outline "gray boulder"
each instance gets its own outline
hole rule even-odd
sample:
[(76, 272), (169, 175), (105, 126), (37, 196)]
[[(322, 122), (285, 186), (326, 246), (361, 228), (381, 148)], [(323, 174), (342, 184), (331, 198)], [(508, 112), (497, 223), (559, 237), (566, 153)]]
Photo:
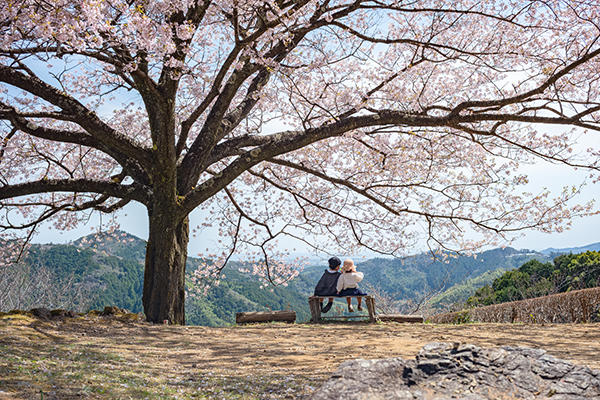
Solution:
[(600, 372), (564, 361), (547, 354), (544, 350), (521, 347), (483, 348), (467, 344), (431, 343), (425, 345), (414, 360), (404, 360), (400, 358), (373, 360), (360, 359), (344, 362), (325, 384), (312, 395), (311, 400), (331, 400), (335, 399), (358, 400), (426, 400), (462, 399), (467, 400), (508, 399), (550, 399), (555, 400), (600, 399)]

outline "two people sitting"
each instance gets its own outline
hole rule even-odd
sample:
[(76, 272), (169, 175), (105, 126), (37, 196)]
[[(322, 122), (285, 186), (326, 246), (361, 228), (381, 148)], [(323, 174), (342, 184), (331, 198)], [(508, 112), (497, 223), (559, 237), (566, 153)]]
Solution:
[[(316, 286), (314, 292), (314, 296), (329, 296), (328, 303), (323, 305), (325, 299), (320, 299), (321, 312), (326, 313), (330, 310), (333, 304), (334, 296), (363, 296), (367, 294), (358, 288), (358, 283), (363, 280), (364, 274), (361, 272), (357, 272), (356, 267), (351, 259), (344, 260), (344, 262), (340, 272), (341, 260), (337, 257), (333, 257), (328, 260), (329, 268), (323, 274)], [(346, 297), (349, 312), (354, 312), (350, 297)], [(362, 311), (362, 297), (357, 297), (358, 306), (358, 310)]]

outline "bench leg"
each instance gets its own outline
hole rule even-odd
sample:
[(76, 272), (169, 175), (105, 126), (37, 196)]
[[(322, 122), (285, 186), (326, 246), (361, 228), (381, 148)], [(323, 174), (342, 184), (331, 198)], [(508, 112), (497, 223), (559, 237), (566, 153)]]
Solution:
[(319, 323), (321, 319), (320, 316), (321, 315), (320, 302), (318, 298), (314, 298), (316, 299), (309, 299), (309, 306), (311, 313), (311, 321), (315, 323)]
[(318, 300), (317, 298), (314, 304), (315, 304), (315, 312), (317, 317), (316, 322), (319, 323), (321, 322), (321, 310), (319, 298)]
[(366, 297), (367, 309), (368, 309), (369, 317), (370, 322), (376, 322), (375, 309), (374, 300), (373, 298), (369, 296), (370, 297)]

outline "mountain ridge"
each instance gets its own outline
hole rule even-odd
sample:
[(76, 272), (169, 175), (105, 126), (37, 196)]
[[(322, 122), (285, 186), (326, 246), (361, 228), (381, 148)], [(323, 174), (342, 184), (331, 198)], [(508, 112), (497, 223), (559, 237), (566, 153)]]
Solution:
[[(522, 250), (506, 247), (487, 250), (472, 256), (450, 256), (445, 259), (432, 257), (431, 253), (423, 253), (403, 258), (373, 258), (356, 262), (359, 269), (366, 274), (361, 287), (382, 294), (392, 299), (394, 305), (403, 310), (409, 310), (407, 306), (435, 293), (441, 293), (454, 288), (454, 292), (438, 301), (438, 307), (446, 307), (449, 300), (464, 297), (467, 291), (489, 283), (490, 271), (505, 271), (514, 269), (533, 258), (543, 262), (549, 261), (548, 255), (527, 249)], [(99, 293), (92, 305), (101, 309), (104, 305), (116, 305), (137, 312), (141, 311), (141, 299), (146, 241), (122, 230), (110, 233), (102, 232), (86, 235), (65, 245), (46, 244), (33, 246), (36, 264), (56, 269), (64, 277), (73, 276)], [(306, 298), (311, 295), (315, 285), (326, 266), (324, 258), (322, 264), (308, 266), (286, 287), (262, 289), (259, 282), (250, 275), (239, 271), (243, 264), (238, 261), (232, 262), (224, 271), (226, 276), (219, 286), (211, 288), (205, 296), (186, 296), (187, 323), (213, 326), (233, 323), (235, 312), (275, 309), (294, 309), (297, 313), (299, 321), (306, 321), (310, 317)], [(189, 275), (203, 260), (189, 256), (186, 270)], [(188, 278), (186, 285), (190, 290), (192, 284)]]
[[(594, 251), (600, 251), (600, 242), (596, 242), (581, 246), (560, 248), (549, 247), (541, 250), (537, 250), (526, 248), (522, 248), (518, 249), (511, 246), (500, 247), (482, 251), (477, 253), (478, 254), (505, 249), (512, 250), (521, 254), (525, 254), (536, 255), (543, 254), (547, 256), (552, 254), (559, 253)], [(117, 242), (117, 240), (141, 243), (145, 246), (146, 240), (139, 237), (128, 232), (120, 230), (112, 232), (100, 232), (88, 234), (65, 244), (72, 244), (80, 247), (85, 245), (85, 243), (91, 239), (103, 238), (111, 242)], [(430, 255), (430, 252), (422, 252), (415, 254), (397, 258), (393, 258), (373, 256), (364, 260), (369, 261), (375, 259), (388, 260), (399, 259), (404, 260), (419, 256)], [(303, 253), (299, 256), (305, 256), (313, 263), (319, 260), (323, 260), (324, 267), (328, 257), (321, 257), (307, 253)], [(46, 243), (38, 245), (52, 245), (55, 243)], [(290, 255), (295, 259), (299, 255)], [(316, 267), (314, 264), (309, 267)], [(145, 255), (139, 259), (144, 259)], [(361, 256), (363, 259), (365, 256)]]
[(595, 242), (597, 243), (592, 243), (584, 246), (564, 248), (547, 248), (540, 251), (540, 253), (549, 255), (553, 254), (576, 253), (580, 253), (588, 251), (600, 251), (600, 242)]

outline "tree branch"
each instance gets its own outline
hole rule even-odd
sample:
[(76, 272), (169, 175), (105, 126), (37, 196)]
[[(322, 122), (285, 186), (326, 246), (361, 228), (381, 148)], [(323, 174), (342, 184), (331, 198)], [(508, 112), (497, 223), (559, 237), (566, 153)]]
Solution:
[[(15, 128), (25, 133), (35, 137), (52, 141), (77, 144), (100, 150), (113, 158), (133, 177), (143, 184), (147, 184), (149, 180), (147, 173), (140, 165), (136, 159), (132, 158), (116, 149), (110, 147), (98, 140), (93, 136), (84, 131), (73, 131), (53, 129), (40, 126), (26, 119), (12, 107), (4, 103), (0, 102), (0, 119), (9, 120)], [(65, 119), (71, 120), (71, 116), (66, 116)]]
[(531, 90), (518, 95), (502, 99), (494, 100), (470, 101), (463, 102), (454, 107), (449, 117), (452, 117), (469, 108), (493, 107), (498, 106), (505, 106), (517, 103), (532, 97), (543, 92), (552, 85), (556, 83), (560, 79), (568, 74), (578, 67), (588, 62), (599, 55), (600, 55), (600, 48), (596, 49), (596, 50), (586, 53), (586, 55), (568, 65), (552, 75), (542, 84)]
[(124, 199), (132, 199), (144, 204), (148, 204), (149, 200), (143, 190), (138, 189), (138, 185), (125, 185), (114, 182), (93, 180), (89, 179), (69, 179), (65, 180), (53, 179), (43, 179), (41, 180), (0, 187), (0, 200), (14, 197), (55, 192), (72, 192), (76, 193), (85, 192), (90, 192), (109, 195), (113, 197)]
[(99, 119), (98, 116), (75, 99), (44, 82), (35, 76), (29, 76), (10, 67), (0, 65), (0, 82), (4, 82), (22, 89), (36, 96), (41, 98), (58, 107), (66, 113), (72, 116), (72, 120), (82, 127), (93, 137), (98, 141), (104, 144), (105, 147), (117, 149), (122, 153), (127, 154), (135, 159), (141, 165), (147, 169), (150, 165), (150, 156), (148, 151), (136, 145), (126, 136), (119, 133)]

